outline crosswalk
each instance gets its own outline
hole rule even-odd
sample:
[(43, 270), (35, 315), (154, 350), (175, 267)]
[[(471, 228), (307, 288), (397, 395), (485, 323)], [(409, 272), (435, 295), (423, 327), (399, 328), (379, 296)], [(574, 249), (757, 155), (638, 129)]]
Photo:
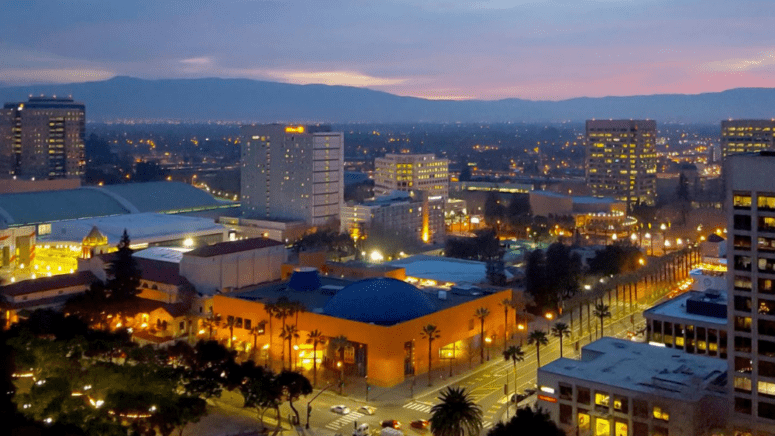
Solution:
[(483, 423), (483, 427), (482, 425), (483, 430), (484, 430), (488, 429), (494, 425), (492, 421), (486, 421), (484, 422)]
[(431, 409), (433, 405), (425, 403), (415, 402), (417, 401), (413, 401), (403, 405), (403, 408), (418, 411), (425, 413), (430, 413)]
[(358, 412), (352, 412), (339, 418), (327, 424), (325, 427), (330, 430), (338, 430), (347, 424), (351, 423), (363, 417), (364, 415)]

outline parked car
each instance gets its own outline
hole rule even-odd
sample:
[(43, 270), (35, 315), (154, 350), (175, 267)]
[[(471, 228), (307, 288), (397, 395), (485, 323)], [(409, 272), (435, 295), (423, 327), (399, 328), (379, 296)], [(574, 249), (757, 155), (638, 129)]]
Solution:
[(365, 415), (374, 415), (376, 408), (369, 406), (361, 406), (358, 410), (358, 412), (362, 413)]
[(530, 396), (535, 394), (537, 390), (534, 388), (529, 388), (531, 389), (527, 389), (523, 392), (528, 396)]
[(510, 401), (513, 403), (519, 403), (526, 399), (528, 396), (528, 395), (524, 393), (519, 393), (521, 394), (512, 394)]
[(419, 429), (427, 429), (429, 425), (429, 421), (427, 420), (415, 420), (410, 423), (411, 427)]
[(399, 429), (401, 428), (401, 424), (399, 421), (395, 420), (386, 420), (382, 421), (381, 426), (383, 428), (388, 428)]
[(358, 426), (354, 431), (352, 436), (369, 436), (370, 432), (370, 428), (368, 423), (363, 423)]
[(338, 414), (345, 415), (349, 414), (351, 411), (347, 406), (343, 405), (336, 405), (331, 407), (330, 411)]

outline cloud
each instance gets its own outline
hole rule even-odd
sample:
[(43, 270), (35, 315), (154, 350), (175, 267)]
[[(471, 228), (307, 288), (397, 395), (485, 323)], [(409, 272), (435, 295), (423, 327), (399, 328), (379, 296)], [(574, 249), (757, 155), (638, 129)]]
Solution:
[(38, 83), (74, 83), (106, 80), (113, 77), (117, 74), (112, 71), (97, 69), (22, 69), (15, 68), (4, 69), (0, 68), (0, 77), (5, 85), (20, 85)]
[(401, 78), (393, 78), (377, 77), (357, 72), (349, 71), (275, 71), (269, 70), (262, 72), (267, 76), (290, 83), (299, 84), (315, 84), (336, 85), (360, 87), (374, 87), (400, 85), (407, 82), (407, 79)]
[(705, 72), (742, 72), (768, 66), (775, 65), (775, 51), (763, 51), (754, 56), (747, 58), (733, 58), (708, 62), (698, 66), (698, 70)]

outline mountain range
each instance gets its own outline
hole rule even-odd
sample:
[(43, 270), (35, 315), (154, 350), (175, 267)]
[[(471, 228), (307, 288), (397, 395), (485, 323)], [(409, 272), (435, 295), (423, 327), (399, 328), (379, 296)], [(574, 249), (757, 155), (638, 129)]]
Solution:
[(301, 85), (244, 79), (226, 79), (218, 78), (149, 80), (119, 76), (104, 81), (64, 84), (20, 86), (0, 86), (0, 102), (23, 102), (30, 95), (72, 95), (74, 99), (86, 103), (88, 121), (106, 121), (122, 119), (151, 120), (269, 122), (397, 123), (408, 122), (446, 123), (451, 122), (547, 122), (580, 121), (593, 118), (655, 119), (659, 122), (715, 123), (728, 118), (772, 118), (775, 114), (775, 88), (738, 88), (725, 91), (690, 95), (678, 94), (592, 98), (586, 97), (555, 101), (533, 101), (513, 98), (493, 101), (475, 100), (433, 100), (400, 96), (365, 88), (322, 85)]

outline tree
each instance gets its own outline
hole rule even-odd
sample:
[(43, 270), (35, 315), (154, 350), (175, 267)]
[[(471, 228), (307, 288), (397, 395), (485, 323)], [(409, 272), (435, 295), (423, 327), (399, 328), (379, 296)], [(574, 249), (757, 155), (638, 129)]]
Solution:
[(226, 381), (225, 376), (228, 370), (234, 366), (235, 352), (228, 349), (216, 341), (211, 340), (209, 341), (200, 341), (195, 345), (193, 357), (188, 363), (189, 368), (186, 375), (186, 380), (184, 384), (186, 391), (190, 394), (207, 398), (212, 397), (220, 397), (224, 385)]
[(601, 334), (601, 338), (603, 336), (604, 318), (610, 317), (612, 316), (609, 306), (602, 303), (597, 303), (593, 311), (593, 315), (600, 319)]
[(253, 326), (250, 331), (250, 334), (253, 338), (253, 348), (254, 358), (259, 358), (259, 354), (255, 354), (257, 351), (257, 337), (264, 334), (264, 326), (262, 321), (259, 325)]
[(487, 436), (539, 435), (542, 436), (566, 436), (566, 433), (555, 424), (550, 418), (549, 413), (538, 407), (534, 409), (527, 407), (518, 409), (517, 413), (509, 421), (497, 423), (487, 434)]
[(139, 293), (140, 279), (140, 271), (137, 265), (137, 261), (132, 256), (133, 251), (130, 247), (130, 237), (125, 229), (118, 245), (118, 249), (112, 261), (106, 267), (108, 278), (106, 287), (110, 294), (110, 298), (117, 301), (129, 299)]
[(540, 367), (540, 347), (548, 344), (548, 339), (545, 331), (539, 330), (534, 330), (529, 334), (528, 339), (528, 344), (536, 346), (537, 362), (537, 367), (541, 368)]
[(432, 342), (440, 337), (440, 332), (435, 324), (428, 324), (423, 327), (421, 332), (422, 338), (428, 340), (428, 386), (432, 386), (431, 380), (432, 358)]
[(283, 339), (288, 341), (288, 349), (289, 363), (288, 368), (293, 371), (293, 357), (292, 346), (293, 340), (300, 337), (299, 332), (295, 324), (289, 324), (284, 327), (283, 333), (281, 331), (281, 336)]
[(270, 409), (276, 410), (277, 414), (278, 430), (280, 427), (280, 415), (279, 406), (282, 402), (283, 390), (277, 381), (276, 376), (269, 370), (265, 370), (260, 367), (255, 367), (252, 372), (248, 374), (244, 383), (238, 387), (243, 397), (243, 407), (249, 407), (256, 408), (259, 421), (263, 422), (263, 417), (266, 411)]
[(181, 396), (176, 398), (162, 401), (158, 405), (158, 412), (153, 415), (149, 420), (152, 425), (159, 429), (159, 433), (163, 436), (169, 436), (176, 428), (179, 436), (182, 436), (185, 428), (189, 423), (194, 423), (199, 422), (200, 418), (207, 413), (205, 400), (198, 397), (188, 396)]
[[(275, 304), (274, 314), (276, 318), (282, 320), (282, 327), (280, 335), (281, 338), (284, 338), (284, 334), (286, 327), (286, 319), (292, 315), (293, 308), (291, 303), (288, 298), (283, 296), (279, 298)], [(281, 348), (281, 354), (282, 366), (285, 370), (285, 347), (284, 349), (285, 342), (283, 341)], [(289, 361), (291, 357), (289, 353)]]
[(479, 319), (480, 323), (480, 363), (484, 363), (484, 345), (485, 341), (484, 328), (485, 319), (489, 316), (490, 312), (486, 307), (481, 307), (475, 310), (474, 316)]
[(277, 378), (277, 382), (281, 387), (291, 409), (295, 415), (297, 425), (300, 421), (299, 413), (292, 403), (298, 399), (303, 395), (307, 395), (311, 393), (313, 389), (308, 379), (302, 375), (294, 371), (287, 371), (287, 370), (280, 373)]
[(208, 329), (209, 334), (207, 339), (212, 340), (213, 335), (213, 331), (219, 327), (221, 322), (221, 315), (213, 313), (212, 306), (208, 312), (208, 316), (202, 320), (203, 326)]
[(514, 391), (516, 395), (517, 389), (517, 374), (516, 376), (517, 367), (516, 369), (517, 362), (521, 362), (524, 361), (524, 353), (520, 346), (511, 346), (503, 351), (504, 360), (508, 361), (512, 361), (514, 370), (514, 383), (515, 389)]
[(513, 300), (507, 299), (503, 299), (500, 304), (503, 306), (504, 310), (504, 352), (506, 348), (508, 340), (508, 311), (510, 307), (514, 304)]
[(546, 260), (543, 251), (539, 249), (531, 252), (527, 255), (525, 270), (525, 291), (529, 293), (533, 298), (537, 306), (542, 309), (551, 304), (548, 299), (548, 293), (546, 289)]
[(482, 412), (480, 408), (469, 396), (465, 388), (451, 387), (447, 387), (438, 398), (440, 402), (431, 408), (431, 412), (430, 423), (431, 431), (434, 436), (474, 436), (479, 435), (482, 429)]
[(317, 346), (325, 343), (326, 339), (325, 336), (318, 330), (316, 329), (308, 333), (308, 337), (306, 343), (311, 343), (313, 346), (313, 386), (317, 385)]
[(229, 315), (226, 320), (223, 326), (229, 329), (228, 348), (233, 348), (233, 336), (234, 338), (233, 332), (236, 321), (235, 317), (231, 315)]
[(268, 314), (269, 330), (269, 339), (268, 343), (269, 347), (267, 351), (268, 355), (271, 359), (273, 336), (272, 322), (272, 318), (276, 317), (277, 308), (275, 304), (269, 303), (264, 303), (264, 311)]
[(560, 357), (563, 357), (563, 337), (569, 337), (571, 332), (569, 327), (566, 323), (558, 322), (554, 324), (551, 330), (552, 336), (559, 338), (560, 344)]

